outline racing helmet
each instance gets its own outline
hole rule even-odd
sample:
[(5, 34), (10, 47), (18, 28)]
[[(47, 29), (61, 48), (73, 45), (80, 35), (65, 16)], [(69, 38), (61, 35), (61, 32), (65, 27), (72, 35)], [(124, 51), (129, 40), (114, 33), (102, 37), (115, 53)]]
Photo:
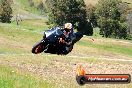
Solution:
[(65, 23), (64, 26), (64, 30), (68, 32), (69, 31), (72, 29), (72, 24), (70, 23)]

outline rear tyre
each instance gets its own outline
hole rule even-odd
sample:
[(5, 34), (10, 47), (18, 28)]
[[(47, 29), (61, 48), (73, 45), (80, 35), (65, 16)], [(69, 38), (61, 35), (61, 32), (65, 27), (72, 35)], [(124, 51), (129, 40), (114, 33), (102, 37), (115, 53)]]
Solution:
[(43, 52), (45, 47), (44, 46), (44, 42), (41, 41), (39, 42), (33, 46), (32, 51), (33, 54), (38, 54), (42, 52)]

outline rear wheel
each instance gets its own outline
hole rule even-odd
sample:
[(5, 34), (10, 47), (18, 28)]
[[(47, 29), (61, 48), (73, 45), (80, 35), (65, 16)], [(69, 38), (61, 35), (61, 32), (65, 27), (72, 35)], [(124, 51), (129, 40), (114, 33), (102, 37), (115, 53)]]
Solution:
[(38, 54), (42, 52), (43, 52), (45, 47), (44, 48), (44, 43), (42, 41), (33, 46), (32, 51), (33, 54)]

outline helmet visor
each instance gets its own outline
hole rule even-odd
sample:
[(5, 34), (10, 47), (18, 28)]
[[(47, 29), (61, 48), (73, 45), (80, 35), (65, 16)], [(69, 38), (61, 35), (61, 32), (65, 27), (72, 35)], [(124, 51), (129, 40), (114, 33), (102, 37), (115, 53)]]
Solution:
[(65, 28), (64, 30), (67, 32), (70, 32), (70, 29)]

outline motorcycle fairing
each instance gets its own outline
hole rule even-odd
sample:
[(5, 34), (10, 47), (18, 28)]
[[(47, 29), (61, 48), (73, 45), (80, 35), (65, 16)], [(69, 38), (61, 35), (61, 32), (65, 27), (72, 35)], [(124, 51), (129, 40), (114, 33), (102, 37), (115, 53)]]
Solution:
[(49, 42), (54, 43), (52, 42), (56, 42), (57, 38), (59, 38), (62, 34), (63, 36), (63, 31), (60, 30), (62, 29), (58, 27), (54, 27), (56, 28), (53, 28), (49, 30), (45, 31), (45, 35), (47, 40), (48, 38)]

